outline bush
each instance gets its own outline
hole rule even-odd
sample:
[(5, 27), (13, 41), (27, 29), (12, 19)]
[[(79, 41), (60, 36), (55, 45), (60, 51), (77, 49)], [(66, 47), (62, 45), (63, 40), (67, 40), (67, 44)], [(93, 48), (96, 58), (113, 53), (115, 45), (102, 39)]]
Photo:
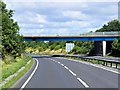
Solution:
[(54, 48), (55, 48), (57, 44), (56, 43), (52, 44), (50, 47), (49, 46), (50, 50), (54, 50)]
[(45, 50), (41, 47), (38, 48), (39, 52), (43, 51)]
[(9, 64), (14, 61), (16, 60), (10, 55), (7, 55), (5, 56), (3, 61), (7, 64)]
[(120, 38), (115, 40), (114, 40), (112, 44), (112, 48), (120, 51)]
[[(26, 63), (30, 60), (32, 60), (32, 58), (28, 56), (25, 57), (23, 54), (21, 57), (16, 58), (16, 61), (18, 62), (11, 62), (10, 64), (6, 64), (2, 65), (2, 80), (3, 80), (16, 72), (22, 67), (26, 65)], [(8, 56), (8, 58), (7, 62), (10, 62), (12, 58), (10, 57), (12, 56)]]
[(58, 50), (60, 49), (60, 45), (58, 45), (53, 49)]

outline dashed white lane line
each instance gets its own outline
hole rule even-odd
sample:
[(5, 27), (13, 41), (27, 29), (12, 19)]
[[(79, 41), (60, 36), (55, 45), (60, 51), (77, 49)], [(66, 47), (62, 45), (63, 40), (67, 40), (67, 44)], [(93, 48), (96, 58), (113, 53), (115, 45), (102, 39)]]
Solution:
[(63, 59), (76, 62), (82, 63), (87, 65), (91, 65), (91, 66), (95, 67), (108, 71), (118, 74), (120, 74), (120, 72), (119, 71), (115, 71), (109, 68), (103, 67), (105, 66), (96, 65), (91, 63), (80, 61), (72, 59), (65, 58), (61, 58)]
[(89, 87), (82, 79), (78, 77), (77, 80), (83, 84), (86, 88), (90, 88)]
[(69, 71), (73, 76), (77, 76), (74, 72), (69, 69)]
[(64, 66), (65, 69), (69, 70), (67, 66)]
[(62, 64), (60, 62), (57, 63)]
[(39, 63), (37, 59), (35, 59), (37, 63), (37, 64), (33, 72), (32, 73), (22, 86), (19, 90), (23, 90), (24, 87), (25, 89), (25, 87), (31, 79), (35, 73), (38, 68)]
[(56, 62), (62, 66), (67, 70), (74, 76), (77, 78), (77, 79), (84, 87), (89, 88), (89, 85), (80, 78), (78, 77), (77, 76), (75, 73), (66, 66), (60, 62), (57, 61), (53, 59), (50, 59), (55, 62)]
[(62, 63), (61, 66), (64, 66)]

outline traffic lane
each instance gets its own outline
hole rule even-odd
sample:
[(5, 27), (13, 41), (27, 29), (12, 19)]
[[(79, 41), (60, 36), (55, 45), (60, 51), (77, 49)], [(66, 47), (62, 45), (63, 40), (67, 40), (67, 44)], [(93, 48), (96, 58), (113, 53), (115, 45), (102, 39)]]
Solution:
[(95, 88), (118, 88), (118, 74), (116, 74), (112, 72), (105, 70), (89, 65), (76, 62), (68, 60), (61, 58), (51, 58), (58, 61), (62, 63), (68, 67), (77, 74), (77, 76), (83, 79), (90, 87)]
[(41, 59), (36, 58), (39, 60), (39, 66), (36, 72), (25, 88), (84, 88), (84, 86), (72, 75), (63, 67), (56, 63), (51, 60), (48, 60), (48, 58), (39, 58)]

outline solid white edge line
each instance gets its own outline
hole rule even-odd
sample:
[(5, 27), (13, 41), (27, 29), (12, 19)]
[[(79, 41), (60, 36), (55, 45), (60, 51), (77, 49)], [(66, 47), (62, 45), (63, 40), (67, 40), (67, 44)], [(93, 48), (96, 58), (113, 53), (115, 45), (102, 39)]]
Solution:
[[(90, 65), (104, 70), (109, 71), (116, 74), (120, 74), (118, 71), (115, 71), (110, 69), (104, 68), (106, 67), (99, 66), (92, 64), (88, 64), (86, 65)], [(81, 61), (78, 62), (81, 63)]]
[(83, 80), (78, 77), (77, 80), (83, 84), (86, 88), (90, 88), (89, 87)]
[(22, 86), (19, 90), (22, 90), (24, 87), (25, 89), (25, 87), (31, 79), (35, 73), (37, 69), (39, 64), (37, 59), (35, 59), (37, 63), (37, 64), (33, 72), (32, 73)]
[(113, 73), (120, 74), (119, 71), (115, 71), (110, 69), (108, 69), (102, 66), (98, 66), (90, 63), (89, 64), (86, 62), (79, 61), (72, 59), (62, 58), (60, 59), (65, 59), (69, 61), (79, 62), (80, 63), (88, 65), (99, 68), (104, 70), (109, 71)]

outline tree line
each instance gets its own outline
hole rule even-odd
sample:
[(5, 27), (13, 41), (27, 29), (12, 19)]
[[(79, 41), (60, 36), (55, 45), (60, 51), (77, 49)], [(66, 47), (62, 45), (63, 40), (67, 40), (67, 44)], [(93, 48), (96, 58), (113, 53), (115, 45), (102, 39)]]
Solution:
[(14, 58), (21, 56), (21, 55), (24, 51), (24, 46), (23, 37), (19, 35), (19, 29), (20, 29), (17, 22), (12, 18), (14, 13), (14, 10), (9, 10), (6, 8), (6, 4), (4, 2), (0, 1), (0, 11), (1, 9), (0, 16), (0, 22), (1, 20), (0, 24), (0, 28), (1, 36), (0, 34), (1, 39), (1, 43), (2, 42), (0, 46), (0, 49), (2, 53), (2, 58), (3, 60), (7, 60), (7, 58), (8, 56), (13, 57), (14, 61), (16, 59)]
[[(39, 42), (31, 41), (30, 42), (26, 42), (25, 44), (26, 48), (25, 50), (27, 53), (40, 54), (40, 53), (42, 54), (55, 54), (59, 53), (63, 54), (67, 54), (66, 49), (66, 43), (69, 43), (67, 41), (55, 42), (49, 41), (51, 42), (45, 42), (47, 43), (43, 42)], [(76, 41), (72, 41), (74, 42), (70, 42), (75, 44), (75, 46), (72, 51), (69, 52), (69, 54), (84, 54), (89, 53), (89, 52), (93, 46), (93, 42), (89, 41), (91, 42), (86, 42), (78, 41), (80, 42)], [(40, 52), (44, 52), (42, 53)], [(45, 52), (46, 50), (46, 53)]]

